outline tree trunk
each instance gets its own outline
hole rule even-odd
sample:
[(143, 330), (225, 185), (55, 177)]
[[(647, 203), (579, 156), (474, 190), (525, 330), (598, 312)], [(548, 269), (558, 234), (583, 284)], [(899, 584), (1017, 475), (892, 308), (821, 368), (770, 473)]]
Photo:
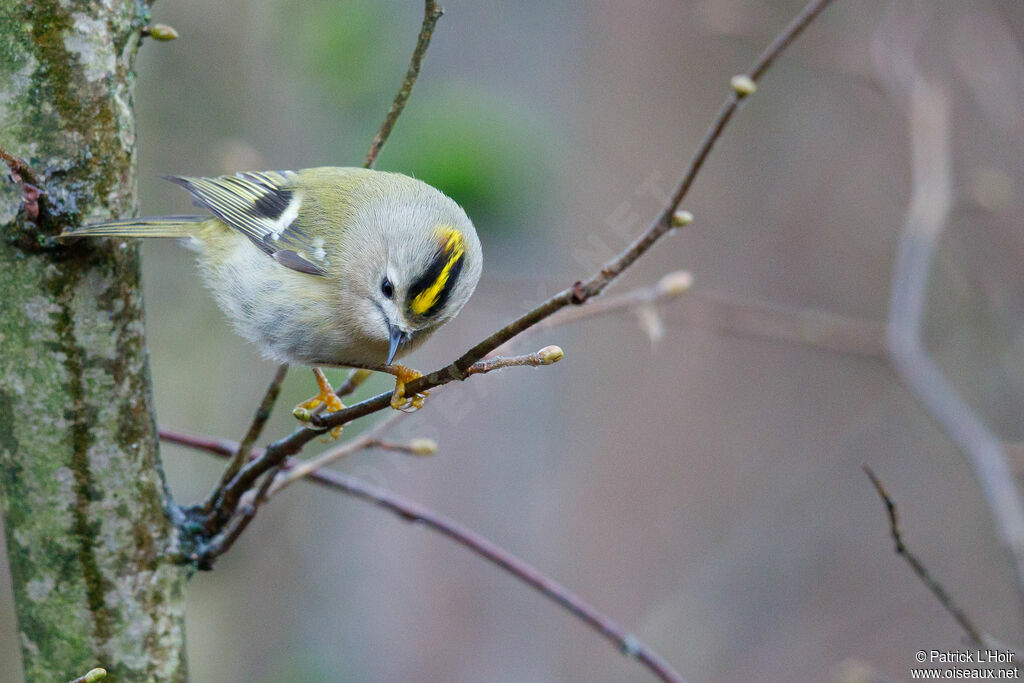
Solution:
[(184, 646), (184, 567), (174, 562), (179, 538), (173, 520), (178, 514), (165, 485), (157, 448), (144, 329), (137, 244), (110, 239), (63, 245), (51, 239), (65, 226), (112, 215), (135, 215), (134, 61), (149, 5), (141, 0), (0, 0), (0, 147), (27, 160), (44, 188), (37, 212), (15, 183), (0, 180), (0, 489), (26, 680), (66, 681), (100, 665), (117, 680), (186, 681)]

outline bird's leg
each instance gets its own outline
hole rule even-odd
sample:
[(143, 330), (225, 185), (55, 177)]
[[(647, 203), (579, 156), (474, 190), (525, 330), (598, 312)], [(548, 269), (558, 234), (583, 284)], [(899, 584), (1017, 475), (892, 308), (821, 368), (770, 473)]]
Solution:
[(429, 394), (428, 390), (417, 394), (410, 398), (405, 396), (405, 384), (423, 376), (420, 372), (401, 365), (384, 366), (383, 371), (396, 376), (396, 382), (390, 404), (393, 409), (405, 412), (413, 412), (423, 406), (425, 399)]
[[(293, 415), (302, 422), (308, 422), (314, 413), (314, 410), (321, 406), (329, 412), (335, 412), (344, 409), (344, 405), (333, 389), (321, 368), (312, 368), (318, 384), (319, 394), (297, 405), (293, 411)], [(337, 439), (342, 431), (342, 427), (338, 426), (330, 429), (330, 436)]]

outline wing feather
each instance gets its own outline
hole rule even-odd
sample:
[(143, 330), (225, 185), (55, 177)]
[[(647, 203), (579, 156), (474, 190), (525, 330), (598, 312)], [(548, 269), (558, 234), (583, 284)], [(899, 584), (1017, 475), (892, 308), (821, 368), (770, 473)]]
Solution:
[(295, 189), (291, 181), (297, 175), (291, 171), (266, 171), (262, 172), (248, 172), (216, 177), (200, 177), (166, 176), (167, 179), (183, 187), (191, 194), (198, 205), (206, 208), (230, 227), (244, 234), (258, 247), (281, 264), (300, 272), (323, 276), (327, 272), (314, 262), (323, 251), (310, 243), (308, 235), (297, 222), (303, 199), (301, 191)]

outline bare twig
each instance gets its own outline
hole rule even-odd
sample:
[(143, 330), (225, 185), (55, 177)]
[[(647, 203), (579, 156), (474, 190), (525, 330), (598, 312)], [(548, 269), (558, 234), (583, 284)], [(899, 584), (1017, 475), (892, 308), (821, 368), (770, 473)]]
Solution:
[(426, 0), (423, 21), (415, 48), (405, 77), (393, 101), (391, 108), (373, 141), (364, 161), (364, 168), (372, 168), (382, 148), (386, 142), (408, 99), (421, 69), (423, 60), (433, 34), (437, 22), (443, 14), (443, 8), (433, 0)]
[[(569, 305), (581, 305), (598, 295), (674, 226), (672, 217), (687, 194), (715, 143), (719, 138), (741, 102), (751, 91), (749, 84), (739, 85), (744, 78), (734, 79), (730, 93), (699, 145), (673, 196), (657, 217), (639, 237), (621, 253), (584, 281), (579, 281), (483, 340), (449, 365), (409, 383), (406, 388), (407, 394), (419, 393), (455, 380), (466, 380), (472, 366), (520, 333)], [(389, 391), (326, 416), (317, 416), (313, 419), (317, 429), (302, 428), (268, 446), (264, 457), (249, 463), (225, 489), (221, 513), (229, 516), (238, 499), (264, 472), (297, 452), (324, 429), (342, 425), (389, 406), (391, 395)], [(812, 0), (782, 31), (743, 76), (752, 84), (758, 80), (787, 46), (830, 4), (831, 0)]]
[(386, 419), (378, 423), (365, 434), (345, 443), (339, 445), (310, 460), (293, 463), (281, 474), (273, 485), (269, 493), (273, 495), (296, 480), (303, 477), (340, 459), (360, 451), (380, 446), (381, 442), (379, 436), (392, 426), (403, 414), (396, 411)]
[[(463, 379), (469, 367), (499, 346), (557, 311), (570, 305), (581, 305), (591, 298), (597, 296), (613, 281), (645, 253), (662, 237), (675, 227), (672, 218), (686, 196), (711, 151), (743, 99), (750, 93), (733, 87), (698, 147), (672, 197), (648, 228), (623, 251), (586, 280), (577, 282), (479, 343), (450, 365), (419, 380), (420, 384), (408, 386), (409, 391), (420, 391), (452, 380)], [(779, 55), (832, 0), (812, 0), (776, 38), (754, 63), (745, 75), (751, 81), (756, 83)]]
[(509, 357), (497, 356), (487, 358), (476, 363), (467, 370), (467, 375), (480, 374), (485, 374), (492, 371), (509, 367), (516, 367), (520, 366), (535, 367), (549, 365), (560, 361), (564, 356), (563, 350), (557, 346), (548, 346), (534, 353)]
[(838, 315), (820, 310), (787, 306), (742, 298), (716, 292), (694, 290), (681, 300), (666, 317), (669, 322), (677, 321), (703, 329), (786, 342), (834, 352), (879, 358), (885, 358), (885, 326), (881, 322)]
[[(328, 469), (318, 469), (307, 472), (303, 478), (324, 487), (348, 495), (390, 511), (405, 521), (420, 524), (454, 541), (522, 581), (569, 612), (612, 643), (623, 654), (637, 660), (659, 679), (668, 683), (681, 683), (685, 680), (663, 659), (634, 635), (625, 631), (622, 627), (565, 587), (488, 539), (454, 520), (392, 492), (374, 486), (357, 478)], [(237, 449), (236, 445), (219, 439), (173, 432), (161, 429), (161, 438), (227, 458)], [(281, 463), (282, 473), (303, 466), (296, 459), (288, 458)]]
[[(306, 438), (307, 432), (311, 431), (315, 434), (323, 433), (305, 428), (300, 428), (284, 439), (276, 442), (265, 450), (263, 456), (250, 460), (227, 486), (218, 489), (219, 498), (208, 516), (207, 527), (219, 530), (231, 518), (241, 498), (269, 467), (273, 467), (283, 461), (285, 457), (298, 452), (310, 439)], [(561, 360), (563, 353), (558, 346), (548, 346), (533, 354), (508, 358), (496, 358), (479, 361), (466, 370), (466, 376), (477, 374), (484, 374), (492, 371), (515, 366), (530, 366), (535, 367), (549, 365)], [(289, 451), (282, 456), (282, 445)], [(414, 382), (410, 382), (407, 387), (413, 386)], [(335, 415), (345, 412), (344, 408)], [(413, 395), (408, 389), (406, 395)], [(369, 402), (365, 401), (356, 406)]]
[[(765, 338), (834, 352), (879, 358), (885, 358), (885, 324), (876, 321), (839, 315), (816, 309), (787, 306), (689, 287), (691, 275), (684, 270), (666, 274), (656, 285), (593, 300), (584, 306), (563, 309), (525, 331), (518, 339), (549, 328), (618, 312), (633, 311), (648, 305), (674, 301), (674, 306), (664, 314), (666, 321), (717, 332)], [(506, 343), (492, 353), (507, 353), (512, 344)]]
[[(621, 311), (629, 310), (674, 299), (689, 291), (693, 283), (693, 275), (687, 271), (674, 271), (665, 275), (653, 286), (635, 289), (628, 292), (595, 300), (584, 306), (563, 309), (524, 331), (523, 337), (527, 332), (531, 335), (543, 330), (588, 318), (601, 316)], [(507, 353), (510, 347), (510, 342), (506, 342), (491, 352), (490, 356)]]
[[(198, 435), (160, 426), (158, 430), (160, 440), (203, 451), (220, 456), (233, 457), (239, 444), (228, 439)], [(257, 449), (261, 455), (263, 449)]]
[(972, 644), (982, 646), (985, 642), (981, 633), (961, 608), (957, 606), (943, 586), (934, 578), (916, 555), (909, 551), (906, 546), (899, 526), (897, 508), (895, 503), (878, 477), (868, 465), (864, 464), (862, 468), (870, 480), (886, 507), (891, 535), (894, 541), (896, 554), (903, 557), (922, 582), (963, 629)]
[(229, 550), (234, 544), (252, 521), (261, 505), (267, 500), (269, 490), (284, 465), (280, 464), (267, 473), (261, 485), (250, 503), (242, 506), (242, 512), (234, 526), (222, 532), (212, 539), (200, 553), (193, 559), (199, 569), (207, 570), (212, 568), (215, 559)]
[(223, 487), (227, 485), (249, 459), (254, 446), (270, 417), (288, 370), (288, 364), (280, 364), (277, 368), (274, 377), (270, 383), (247, 431), (239, 445), (238, 449), (222, 476), (217, 488), (212, 492), (203, 506), (203, 511), (208, 514), (212, 509)]

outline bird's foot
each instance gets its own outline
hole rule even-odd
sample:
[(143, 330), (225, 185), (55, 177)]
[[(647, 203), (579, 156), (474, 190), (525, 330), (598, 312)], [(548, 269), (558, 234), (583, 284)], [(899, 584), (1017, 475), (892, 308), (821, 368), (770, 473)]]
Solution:
[(396, 380), (395, 388), (392, 395), (390, 404), (393, 409), (405, 412), (414, 412), (422, 407), (429, 392), (418, 393), (411, 397), (405, 396), (405, 384), (423, 376), (420, 372), (401, 365), (392, 365), (387, 367), (385, 371), (395, 376)]
[[(323, 372), (320, 368), (312, 368), (319, 387), (319, 394), (297, 405), (293, 410), (293, 416), (309, 427), (313, 416), (321, 411), (336, 412), (345, 407), (341, 400), (335, 392)], [(332, 439), (336, 439), (342, 434), (342, 426), (330, 428), (329, 434)]]

